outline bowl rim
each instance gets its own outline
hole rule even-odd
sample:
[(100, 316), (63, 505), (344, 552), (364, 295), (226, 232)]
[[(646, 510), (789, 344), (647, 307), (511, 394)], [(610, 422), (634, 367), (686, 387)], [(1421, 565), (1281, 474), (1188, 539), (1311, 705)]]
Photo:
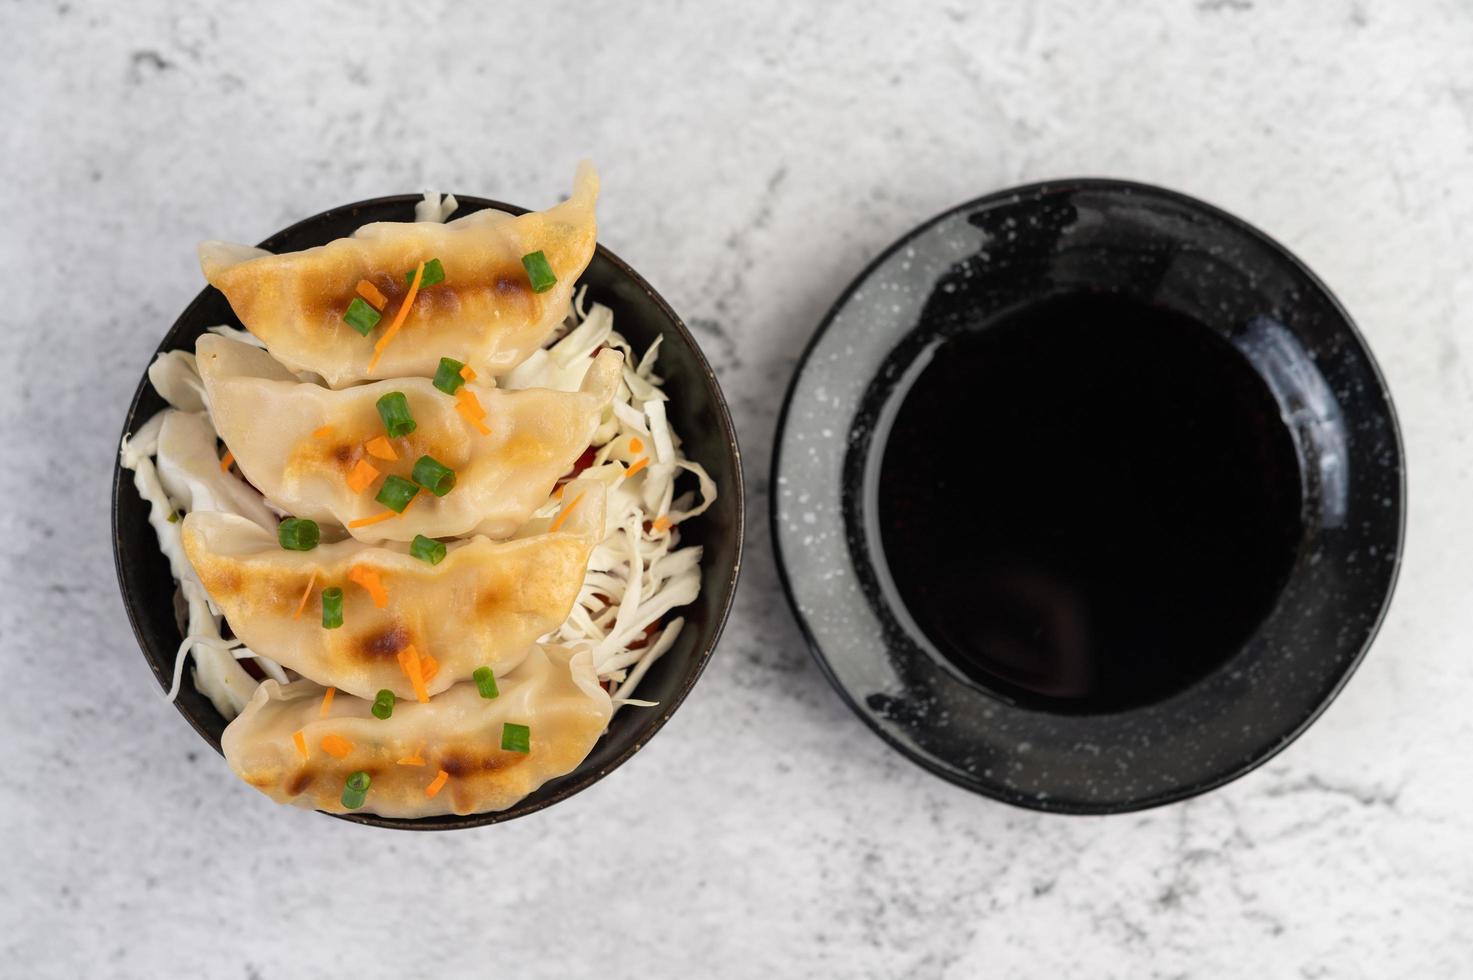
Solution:
[[(581, 774), (581, 765), (559, 779), (555, 792), (524, 807), (525, 799), (502, 811), (420, 818), (396, 818), (367, 813), (316, 813), (361, 825), (393, 829), (427, 831), (458, 830), (500, 823), (538, 812), (581, 792), (617, 769), (654, 738), (689, 695), (713, 655), (733, 609), (741, 570), (746, 528), (746, 503), (741, 451), (729, 407), (714, 370), (685, 323), (664, 298), (626, 262), (601, 243), (595, 243), (595, 258), (601, 258), (649, 298), (695, 360), (733, 470), (734, 559), (723, 584), (710, 635), (688, 668), (675, 694), (657, 708), (647, 730), (605, 765)], [(166, 693), (173, 677), (163, 675), (148, 654), (144, 632), (134, 609), (144, 599), (133, 594), (123, 565), (118, 505), (128, 470), (122, 466), (120, 454), (115, 452), (110, 500), (110, 533), (119, 593), (140, 654)], [(133, 432), (140, 403), (151, 386), (147, 371), (160, 354), (178, 348), (169, 345), (180, 325), (217, 290), (208, 284), (192, 298), (171, 324), (152, 353), (127, 408), (117, 444)], [(338, 214), (365, 208), (411, 205), (424, 199), (422, 194), (383, 195), (329, 208), (275, 231), (260, 243), (260, 247)], [(529, 212), (527, 208), (481, 197), (455, 194), (461, 209), (470, 204), (475, 210), (498, 209), (515, 215)], [(176, 698), (171, 704), (203, 740), (223, 756), (220, 744)]]
[(1395, 444), (1398, 496), (1394, 560), (1376, 614), (1360, 647), (1319, 702), (1293, 729), (1272, 738), (1240, 762), (1211, 777), (1130, 800), (1096, 805), (1044, 800), (969, 780), (916, 752), (880, 725), (870, 710), (852, 697), (838, 678), (800, 606), (784, 560), (779, 518), (779, 494), (769, 494), (767, 515), (778, 578), (793, 617), (818, 668), (838, 696), (869, 729), (904, 758), (952, 784), (991, 799), (1033, 811), (1074, 816), (1094, 816), (1138, 812), (1185, 800), (1224, 786), (1264, 765), (1295, 741), (1317, 721), (1345, 688), (1375, 641), (1390, 608), (1404, 559), (1407, 517), (1407, 473), (1405, 441), (1386, 377), (1351, 315), (1325, 282), (1288, 248), (1251, 223), (1215, 205), (1179, 191), (1144, 182), (1116, 178), (1083, 176), (1048, 179), (1006, 187), (946, 208), (905, 231), (864, 265), (828, 308), (799, 355), (781, 402), (775, 428), (769, 475), (774, 486), (781, 472), (783, 439), (802, 375), (815, 349), (852, 298), (887, 260), (940, 222), (962, 213), (996, 205), (1014, 198), (1083, 191), (1110, 191), (1159, 197), (1226, 224), (1260, 242), (1323, 296), (1345, 332), (1363, 355), (1385, 401), (1389, 432)]

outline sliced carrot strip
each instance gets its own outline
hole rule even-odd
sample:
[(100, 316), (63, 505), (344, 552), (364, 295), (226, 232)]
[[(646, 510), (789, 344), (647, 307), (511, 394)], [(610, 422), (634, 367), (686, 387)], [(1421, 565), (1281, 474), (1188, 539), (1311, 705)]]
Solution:
[(346, 479), (346, 483), (354, 493), (361, 494), (379, 477), (380, 471), (364, 459), (359, 459), (355, 466)]
[(417, 652), (413, 652), (413, 656), (410, 662), (410, 680), (417, 700), (422, 703), (428, 703), (429, 696), (424, 678), (420, 660)]
[(440, 791), (448, 780), (449, 776), (448, 772), (442, 769), (438, 773), (434, 780), (425, 788), (425, 795), (429, 798), (435, 797)]
[(455, 398), (473, 417), (484, 419), (486, 414), (475, 392), (463, 386), (456, 390)]
[(465, 402), (457, 404), (456, 409), (466, 420), (472, 426), (482, 435), (490, 435), (492, 430), (484, 424), (481, 417), (476, 417)]
[(319, 713), (321, 717), (326, 717), (329, 713), (336, 691), (335, 687), (328, 687), (324, 694)]
[(334, 431), (332, 425), (324, 425), (312, 432), (313, 438), (324, 439), (330, 437)]
[(421, 666), (423, 679), (427, 684), (432, 681), (438, 672), (438, 663), (434, 657), (426, 654), (421, 656)]
[(673, 524), (666, 515), (660, 515), (653, 520), (652, 525), (653, 530), (662, 533), (668, 530)]
[(309, 755), (303, 731), (299, 730), (293, 734), (293, 740), (297, 750), (305, 760)]
[(455, 394), (457, 411), (484, 435), (490, 434), (490, 429), (482, 423), (487, 414), (474, 392), (465, 387), (460, 387)]
[(425, 761), (422, 756), (424, 745), (421, 745), (415, 749), (411, 755), (398, 759), (396, 763), (400, 765), (419, 766), (425, 766)]
[(635, 475), (649, 465), (649, 457), (645, 456), (640, 458), (627, 468), (624, 474), (624, 478), (627, 479)]
[(423, 278), (425, 262), (421, 261), (418, 265), (406, 297), (400, 306), (390, 326), (375, 344), (375, 352), (369, 363), (368, 370), (372, 373), (384, 351), (402, 326), (417, 296)]
[(391, 443), (383, 436), (378, 436), (365, 444), (364, 448), (371, 455), (379, 459), (393, 461), (399, 458)]
[(463, 380), (467, 382), (471, 382), (475, 380), (477, 376), (476, 372), (471, 368), (469, 364), (464, 364), (458, 373)]
[(349, 573), (349, 580), (365, 589), (369, 594), (376, 608), (383, 609), (388, 605), (388, 595), (381, 578), (376, 571), (360, 566), (354, 566)]
[(355, 528), (372, 525), (399, 516), (399, 514), (391, 510), (387, 510), (379, 514), (364, 518), (357, 519), (349, 522), (347, 526), (350, 528)]
[(423, 703), (428, 702), (429, 698), (423, 675), (419, 654), (411, 643), (397, 653), (397, 657), (401, 668), (409, 679), (417, 700)]
[(313, 589), (318, 572), (314, 570), (309, 578), (309, 581), (302, 595), (300, 602), (293, 615), (292, 619), (299, 619), (303, 612)]
[(320, 740), (320, 747), (331, 756), (340, 759), (344, 758), (352, 751), (353, 743), (336, 735), (327, 735)]
[(644, 446), (642, 441), (637, 437), (632, 437), (629, 441), (629, 451), (632, 453), (639, 453), (643, 452)]
[(375, 285), (366, 279), (361, 279), (356, 286), (355, 291), (377, 311), (382, 312), (388, 300)]
[(583, 499), (584, 494), (580, 493), (556, 516), (549, 528), (549, 532), (555, 532), (561, 527), (568, 517)]
[(233, 453), (227, 450), (224, 456), (220, 461), (220, 468), (222, 472), (228, 473), (231, 465), (234, 461)]

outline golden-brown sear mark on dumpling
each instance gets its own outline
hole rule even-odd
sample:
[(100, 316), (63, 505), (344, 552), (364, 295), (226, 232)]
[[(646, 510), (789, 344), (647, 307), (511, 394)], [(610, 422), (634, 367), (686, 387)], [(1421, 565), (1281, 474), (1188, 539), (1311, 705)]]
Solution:
[(385, 460), (366, 453), (364, 446), (379, 435), (388, 438), (374, 403), (368, 402), (363, 415), (348, 425), (333, 425), (333, 439), (325, 440), (309, 436), (297, 441), (285, 466), (285, 472), (297, 476), (324, 473), (345, 482), (360, 460), (365, 460), (383, 476), (396, 475), (410, 479), (414, 462), (422, 455), (429, 455), (453, 469), (465, 466), (467, 441), (464, 433), (448, 430), (423, 411), (415, 413), (415, 401), (410, 401), (411, 414), (418, 424), (415, 431), (406, 436), (387, 439), (399, 458), (395, 460)]
[(498, 461), (506, 465), (515, 466), (536, 464), (553, 458), (554, 452), (544, 440), (535, 435), (516, 431), (497, 450)]
[[(365, 458), (364, 444), (376, 434), (360, 424), (344, 424), (340, 423), (329, 423), (332, 438), (324, 439), (311, 435), (299, 439), (293, 447), (285, 465), (285, 472), (299, 474), (328, 473), (344, 481), (360, 460)], [(369, 457), (369, 462), (382, 472), (380, 462)]]
[(214, 597), (225, 597), (234, 595), (241, 590), (242, 580), (235, 568), (216, 561), (208, 561), (202, 569), (197, 562), (196, 569), (207, 592)]
[(500, 569), (489, 568), (478, 579), (475, 597), (475, 608), (478, 613), (488, 617), (515, 610), (523, 605), (518, 580)]
[[(217, 600), (239, 596), (255, 614), (294, 614), (312, 577), (312, 571), (252, 564), (243, 566), (217, 556), (191, 555), (191, 561), (207, 592)], [(190, 543), (186, 539), (186, 552), (190, 551)]]
[(524, 268), (513, 274), (503, 274), (498, 276), (495, 283), (495, 292), (503, 299), (518, 296), (523, 297), (530, 303), (532, 297), (536, 295), (532, 290)]
[(509, 568), (516, 563), (510, 561), (507, 568), (497, 567), (486, 569), (478, 579), (475, 611), (487, 616), (536, 610), (556, 601), (561, 591), (560, 584), (567, 578), (570, 567), (584, 565), (588, 553), (583, 540), (570, 536), (549, 539), (543, 539), (533, 544), (534, 539), (526, 539), (525, 547), (534, 548), (529, 562), (520, 566), (524, 574), (514, 575)]
[(266, 784), (278, 783), (288, 796), (294, 797), (312, 791), (319, 806), (335, 804), (349, 776), (356, 771), (367, 772), (372, 783), (378, 783), (382, 792), (403, 774), (395, 772), (393, 766), (386, 767), (378, 758), (381, 754), (379, 747), (375, 746), (366, 751), (357, 751), (342, 760), (325, 759), (308, 761), (289, 775), (280, 772), (264, 778)]
[[(414, 306), (401, 329), (408, 330), (416, 317), (423, 319), (460, 314), (466, 296), (477, 291), (476, 285), (452, 286), (449, 281), (451, 271), (447, 268), (447, 280), (422, 289), (416, 294)], [(392, 321), (408, 292), (409, 283), (402, 276), (392, 276), (382, 271), (359, 277), (372, 282), (387, 299), (381, 314), (380, 326), (385, 326)], [(324, 309), (330, 314), (336, 312), (340, 318), (357, 294), (356, 281), (346, 289), (326, 289), (322, 292)]]
[(355, 297), (357, 283), (366, 278), (387, 298), (379, 326), (388, 326), (407, 293), (409, 285), (403, 273), (415, 269), (419, 261), (439, 257), (445, 265), (446, 277), (442, 282), (420, 290), (402, 329), (407, 331), (439, 319), (457, 316), (467, 307), (494, 306), (513, 318), (526, 318), (536, 313), (539, 301), (523, 268), (506, 266), (473, 268), (449, 265), (444, 256), (426, 255), (423, 259), (407, 262), (405, 269), (396, 275), (382, 270), (361, 270), (357, 274), (334, 276), (331, 281), (301, 297), (303, 316), (309, 322), (320, 322), (334, 329), (340, 326), (348, 330), (341, 318)]
[[(386, 299), (384, 309), (379, 311), (381, 314), (389, 313), (407, 294), (409, 284), (400, 276), (395, 276), (383, 271), (377, 271), (368, 273), (360, 277), (372, 283)], [(351, 302), (351, 295), (343, 301), (343, 309)], [(356, 296), (356, 281), (351, 288)]]
[(523, 763), (528, 758), (527, 754), (504, 751), (497, 748), (457, 748), (441, 754), (437, 765), (453, 778), (461, 778), (472, 777), (479, 773), (492, 773), (512, 768)]
[(256, 615), (289, 615), (295, 612), (313, 576), (313, 571), (274, 567), (261, 567), (249, 566), (246, 575), (241, 576), (232, 569), (222, 571), (220, 576), (233, 580), (235, 588), (217, 593), (210, 582), (204, 582), (211, 595), (227, 596), (233, 594), (240, 594)]
[(406, 626), (401, 623), (395, 623), (379, 631), (364, 635), (357, 641), (356, 650), (364, 660), (374, 660), (394, 657), (410, 643), (410, 633)]
[(493, 745), (469, 750), (457, 749), (442, 755), (438, 766), (452, 777), (445, 791), (449, 793), (453, 811), (457, 813), (469, 813), (481, 806), (488, 797), (497, 795), (498, 788), (516, 782), (515, 770), (528, 764), (532, 755), (505, 751)]
[[(312, 785), (316, 778), (316, 773), (311, 765), (304, 765), (302, 769), (293, 774), (286, 782), (284, 787), (286, 792), (291, 796), (297, 796), (303, 793)], [(272, 781), (267, 777), (262, 784), (268, 784)]]

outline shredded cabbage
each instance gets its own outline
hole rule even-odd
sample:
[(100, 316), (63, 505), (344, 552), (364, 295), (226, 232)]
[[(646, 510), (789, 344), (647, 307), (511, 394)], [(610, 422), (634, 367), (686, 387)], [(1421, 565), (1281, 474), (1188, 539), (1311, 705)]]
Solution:
[(458, 208), (458, 203), (453, 195), (442, 196), (436, 192), (426, 191), (423, 196), (423, 200), (415, 204), (415, 222), (425, 222), (442, 223), (448, 220), (449, 216)]
[[(221, 471), (213, 452), (213, 440), (207, 442), (211, 453), (206, 461), (188, 456), (198, 448), (189, 442), (180, 450), (163, 451), (159, 436), (171, 415), (191, 414), (172, 406), (149, 419), (131, 439), (125, 436), (119, 453), (124, 467), (133, 471), (135, 488), (150, 507), (149, 519), (177, 585), (176, 600), (183, 605), (181, 629), (185, 636), (178, 649), (169, 700), (177, 697), (184, 660), (191, 654), (195, 660), (194, 684), (227, 720), (233, 719), (246, 706), (258, 683), (237, 661), (233, 645), (221, 633), (223, 618), (210, 601), (183, 549), (179, 527), (184, 508), (166, 492), (155, 465), (187, 472), (216, 473), (218, 481), (233, 481), (242, 495), (254, 492), (235, 476)], [(166, 362), (161, 357), (154, 367), (164, 364), (163, 373), (195, 372), (193, 359), (173, 358)], [(186, 405), (191, 386), (177, 378), (168, 379), (162, 389), (177, 394)], [(194, 498), (224, 506), (236, 495), (195, 493)], [(264, 657), (256, 657), (266, 675), (286, 677), (281, 667)], [(214, 434), (206, 412), (196, 416)], [(250, 512), (241, 515), (257, 520)]]
[[(631, 343), (614, 329), (612, 310), (598, 303), (586, 304), (586, 288), (576, 294), (569, 316), (547, 345), (499, 380), (508, 389), (540, 387), (577, 391), (594, 353), (606, 345), (626, 355), (621, 384), (592, 438), (593, 462), (580, 476), (599, 479), (609, 488), (606, 538), (593, 549), (582, 590), (564, 624), (540, 639), (590, 650), (598, 677), (610, 692), (616, 708), (656, 704), (630, 697), (653, 663), (671, 649), (686, 623), (683, 618), (664, 619), (674, 609), (692, 602), (699, 595), (701, 547), (680, 545), (679, 523), (704, 512), (716, 498), (716, 485), (700, 465), (685, 458), (666, 416), (662, 380), (656, 373), (659, 338), (636, 361)], [(215, 454), (216, 436), (193, 354), (176, 350), (161, 355), (148, 370), (151, 382), (170, 405), (123, 442), (119, 454), (142, 498), (151, 505), (149, 518), (170, 565), (186, 610), (169, 699), (177, 696), (186, 657), (194, 657), (193, 683), (229, 721), (245, 707), (258, 682), (237, 661), (253, 657), (264, 674), (284, 683), (296, 675), (221, 633), (222, 618), (207, 596), (182, 549), (178, 519), (189, 507), (227, 511), (261, 523), (276, 511), (245, 480), (220, 470)], [(455, 198), (428, 194), (416, 207), (416, 221), (445, 221), (456, 208)], [(674, 485), (681, 471), (695, 475), (697, 488), (675, 497)], [(562, 504), (552, 496), (532, 517), (553, 517)], [(260, 345), (256, 338), (227, 326), (212, 331)], [(651, 461), (631, 478), (624, 471), (643, 456)], [(191, 437), (161, 439), (167, 426)], [(191, 415), (172, 424), (170, 414)], [(160, 470), (172, 476), (161, 483)]]
[[(705, 511), (716, 498), (716, 486), (702, 466), (682, 456), (678, 436), (667, 422), (662, 380), (655, 372), (659, 346), (657, 339), (636, 363), (632, 344), (614, 329), (612, 310), (598, 303), (588, 304), (585, 288), (575, 295), (572, 313), (559, 336), (500, 380), (504, 388), (548, 387), (576, 391), (590, 355), (604, 345), (625, 353), (622, 382), (593, 439), (594, 463), (581, 476), (599, 479), (609, 488), (606, 539), (594, 548), (579, 597), (565, 623), (543, 639), (570, 645), (591, 644), (597, 675), (611, 686), (616, 707), (637, 703), (629, 697), (652, 664), (672, 647), (685, 622), (679, 617), (661, 625), (669, 611), (694, 601), (700, 590), (701, 547), (680, 545), (679, 522)], [(697, 492), (672, 500), (676, 473), (683, 470), (697, 476)], [(646, 455), (653, 461), (629, 479), (624, 476), (625, 468)], [(556, 513), (560, 503), (552, 499), (533, 516), (546, 518)]]

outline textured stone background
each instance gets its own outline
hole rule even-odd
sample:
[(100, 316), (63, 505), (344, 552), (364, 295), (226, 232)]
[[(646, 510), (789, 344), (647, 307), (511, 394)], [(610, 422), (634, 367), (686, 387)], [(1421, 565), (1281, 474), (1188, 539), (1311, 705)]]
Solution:
[[(0, 470), (0, 641), (7, 677), (0, 705), (0, 974), (29, 977), (588, 976), (1448, 977), (1473, 975), (1473, 601), (1473, 449), (1466, 431), (1473, 403), (1473, 8), (1454, 0), (1290, 3), (1267, 0), (902, 4), (820, 13), (803, 4), (1, 3), (0, 260), (12, 285), (1, 307)], [(544, 814), (490, 830), (444, 836), (380, 833), (273, 806), (233, 778), (158, 694), (126, 627), (108, 554), (107, 487), (123, 408), (160, 334), (201, 285), (192, 247), (203, 236), (253, 240), (330, 204), (433, 186), (543, 207), (565, 191), (581, 155), (603, 169), (602, 239), (646, 274), (695, 328), (732, 398), (748, 458), (753, 530), (738, 612), (704, 681), (665, 732), (616, 776)], [(1080, 174), (1126, 176), (1184, 189), (1239, 213), (1291, 246), (1335, 288), (1371, 341), (1398, 399), (1411, 465), (1410, 536), (1399, 596), (1374, 651), (1348, 690), (1310, 733), (1266, 768), (1205, 799), (1130, 817), (1070, 820), (1015, 811), (942, 784), (889, 752), (850, 716), (809, 662), (776, 586), (765, 525), (768, 457), (779, 396), (807, 333), (867, 258), (925, 216), (1016, 181)]]

